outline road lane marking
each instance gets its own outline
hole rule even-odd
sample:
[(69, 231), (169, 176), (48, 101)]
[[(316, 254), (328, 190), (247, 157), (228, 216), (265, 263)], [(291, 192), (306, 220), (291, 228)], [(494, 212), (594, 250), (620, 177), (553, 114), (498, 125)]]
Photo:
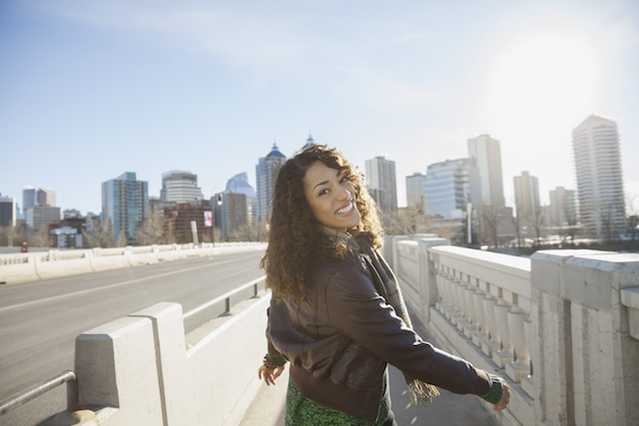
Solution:
[(0, 308), (0, 313), (49, 302), (91, 293), (94, 292), (112, 288), (116, 288), (122, 286), (157, 278), (178, 274), (184, 272), (230, 263), (237, 260), (235, 258), (230, 260), (197, 266), (145, 277), (135, 279), (100, 287), (78, 291), (31, 301)]

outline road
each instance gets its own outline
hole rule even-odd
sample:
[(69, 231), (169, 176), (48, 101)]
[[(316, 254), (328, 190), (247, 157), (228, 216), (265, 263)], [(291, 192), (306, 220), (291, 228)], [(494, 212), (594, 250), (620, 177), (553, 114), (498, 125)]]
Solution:
[[(73, 369), (74, 338), (83, 331), (160, 302), (176, 302), (182, 304), (184, 313), (222, 294), (263, 275), (258, 263), (263, 252), (252, 252), (201, 258), (193, 258), (153, 265), (149, 265), (0, 287), (0, 401), (67, 369)], [(0, 425), (32, 425), (65, 408), (65, 389), (61, 388), (0, 418)], [(198, 324), (186, 323), (186, 333)]]

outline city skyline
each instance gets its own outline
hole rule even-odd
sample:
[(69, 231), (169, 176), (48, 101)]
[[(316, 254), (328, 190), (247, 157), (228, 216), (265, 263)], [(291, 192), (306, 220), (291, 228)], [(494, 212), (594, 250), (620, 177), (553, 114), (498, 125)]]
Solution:
[[(514, 205), (512, 178), (525, 170), (538, 177), (542, 204), (548, 204), (548, 192), (555, 187), (577, 188), (572, 163), (571, 131), (592, 113), (615, 121), (619, 127), (625, 192), (639, 195), (639, 171), (630, 166), (639, 161), (639, 125), (634, 118), (639, 107), (639, 59), (635, 53), (639, 45), (639, 6), (632, 2), (583, 3), (574, 5), (539, 2), (525, 6), (484, 4), (466, 5), (458, 15), (454, 8), (430, 3), (397, 10), (388, 5), (363, 9), (331, 3), (311, 8), (293, 5), (277, 12), (254, 6), (203, 6), (191, 3), (180, 6), (150, 7), (119, 2), (78, 4), (64, 2), (2, 5), (0, 43), (10, 54), (0, 81), (4, 168), (0, 168), (0, 191), (20, 203), (22, 188), (31, 185), (56, 190), (58, 206), (96, 212), (100, 211), (99, 183), (129, 169), (149, 183), (149, 195), (159, 195), (161, 172), (174, 169), (193, 170), (206, 197), (223, 190), (228, 177), (245, 171), (255, 187), (254, 163), (275, 141), (287, 157), (297, 151), (311, 131), (317, 142), (335, 146), (363, 171), (366, 159), (382, 155), (397, 163), (398, 206), (406, 205), (405, 177), (415, 172), (425, 173), (428, 164), (466, 156), (466, 140), (487, 133), (501, 142), (505, 204)], [(243, 37), (226, 37), (235, 28), (247, 29)]]

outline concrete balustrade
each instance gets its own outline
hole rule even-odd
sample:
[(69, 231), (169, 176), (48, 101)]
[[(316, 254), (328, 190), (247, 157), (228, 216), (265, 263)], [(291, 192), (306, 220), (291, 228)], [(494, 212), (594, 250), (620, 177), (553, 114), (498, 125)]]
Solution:
[(0, 256), (0, 283), (9, 284), (14, 284), (26, 282), (129, 267), (179, 259), (183, 259), (190, 256), (210, 256), (220, 254), (227, 254), (245, 251), (264, 250), (267, 246), (263, 243), (218, 243), (214, 246), (210, 244), (203, 244), (196, 246), (192, 244), (178, 245), (160, 245), (103, 249), (99, 248), (87, 250), (70, 250), (66, 251), (54, 250), (46, 252), (9, 254)]
[[(639, 424), (639, 255), (583, 250), (555, 250), (538, 252), (530, 259), (449, 246), (418, 247), (417, 254), (401, 246), (416, 246), (409, 237), (394, 237), (386, 243), (400, 246), (386, 251), (401, 254), (401, 261), (392, 264), (404, 288), (410, 278), (422, 283), (421, 288), (435, 288), (427, 296), (421, 295), (423, 306), (414, 311), (444, 348), (465, 358), (481, 368), (506, 378), (512, 389), (510, 408), (495, 416), (503, 424), (543, 425), (619, 425)], [(418, 267), (419, 277), (402, 269), (414, 263), (407, 258), (413, 255), (418, 263), (424, 261), (428, 264)]]

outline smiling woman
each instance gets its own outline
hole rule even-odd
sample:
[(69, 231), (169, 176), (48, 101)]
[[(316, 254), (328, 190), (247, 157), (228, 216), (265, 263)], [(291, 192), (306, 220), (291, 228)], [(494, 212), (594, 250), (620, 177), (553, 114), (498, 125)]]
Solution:
[(531, 120), (549, 122), (565, 121), (566, 114), (581, 116), (591, 112), (595, 98), (596, 66), (595, 52), (591, 45), (583, 38), (554, 35), (541, 35), (514, 42), (505, 52), (498, 56), (489, 80), (488, 93), (485, 99), (485, 111), (501, 124), (509, 128), (522, 130), (530, 127)]
[(392, 363), (404, 373), (407, 391), (413, 402), (432, 399), (439, 394), (437, 386), (459, 393), (473, 393), (494, 404), (497, 410), (505, 409), (511, 391), (501, 379), (475, 367), (468, 362), (437, 349), (421, 339), (415, 332), (395, 275), (380, 253), (381, 237), (375, 204), (368, 195), (361, 176), (338, 151), (323, 145), (310, 145), (280, 167), (276, 181), (268, 246), (261, 265), (266, 269), (267, 285), (272, 291), (267, 330), (268, 351), (257, 374), (270, 386), (280, 376), (286, 364), (291, 363), (286, 405), (286, 425), (305, 426), (325, 425), (388, 426), (397, 425), (391, 407), (387, 365)]

